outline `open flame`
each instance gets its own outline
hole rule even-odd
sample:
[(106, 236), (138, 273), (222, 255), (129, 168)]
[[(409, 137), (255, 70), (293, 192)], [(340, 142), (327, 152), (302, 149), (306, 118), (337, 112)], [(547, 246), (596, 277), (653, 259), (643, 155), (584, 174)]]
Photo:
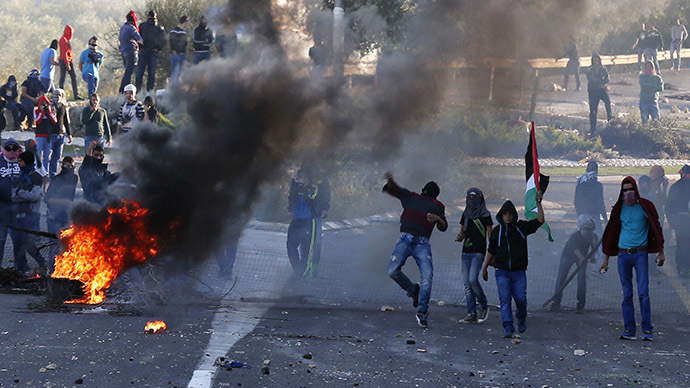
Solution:
[(60, 239), (66, 251), (55, 258), (55, 268), (52, 278), (66, 278), (83, 282), (85, 297), (65, 302), (70, 303), (100, 304), (105, 300), (105, 293), (117, 276), (132, 267), (143, 263), (155, 255), (159, 249), (158, 239), (148, 231), (147, 222), (148, 210), (131, 200), (122, 200), (119, 206), (106, 208), (95, 216), (96, 221), (89, 221), (75, 225), (61, 232)]
[(144, 329), (145, 333), (151, 334), (159, 332), (167, 329), (167, 324), (163, 321), (158, 320), (160, 321), (148, 321)]

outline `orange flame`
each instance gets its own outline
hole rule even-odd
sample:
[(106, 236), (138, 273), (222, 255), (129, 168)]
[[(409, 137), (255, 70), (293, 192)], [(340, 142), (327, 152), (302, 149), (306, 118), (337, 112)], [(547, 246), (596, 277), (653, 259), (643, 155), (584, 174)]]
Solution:
[(70, 303), (101, 304), (105, 298), (105, 293), (117, 276), (132, 267), (143, 263), (155, 255), (159, 249), (158, 239), (147, 231), (146, 221), (149, 211), (133, 201), (123, 200), (120, 206), (107, 208), (103, 222), (74, 225), (60, 233), (61, 242), (66, 248), (64, 252), (55, 258), (55, 270), (52, 275), (53, 278), (65, 278), (81, 281), (84, 285), (85, 298), (65, 302)]
[(167, 324), (163, 321), (158, 320), (160, 321), (151, 321), (147, 322), (146, 327), (145, 325), (144, 332), (152, 334), (167, 329)]

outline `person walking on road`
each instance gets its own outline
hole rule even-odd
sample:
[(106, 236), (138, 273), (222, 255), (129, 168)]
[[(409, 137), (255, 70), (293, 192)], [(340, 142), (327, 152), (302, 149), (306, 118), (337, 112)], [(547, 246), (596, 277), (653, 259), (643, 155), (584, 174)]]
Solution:
[(487, 238), (491, 235), (493, 223), (491, 215), (486, 207), (485, 199), (481, 190), (473, 187), (468, 190), (466, 196), (466, 206), (460, 220), (461, 230), (456, 240), (463, 243), (461, 260), (467, 306), (467, 316), (459, 323), (482, 323), (487, 319), (488, 313), (487, 299), (479, 280), (479, 274), (485, 257), (487, 245)]
[[(577, 179), (574, 198), (574, 205), (578, 219), (582, 216), (589, 216), (593, 221), (595, 226), (594, 232), (597, 236), (601, 236), (603, 231), (602, 222), (608, 222), (606, 206), (604, 200), (603, 186), (598, 180), (598, 163), (593, 160), (588, 162), (585, 173)], [(598, 265), (600, 265), (603, 258), (603, 254), (600, 246), (595, 257)]]
[(602, 64), (600, 54), (594, 53), (591, 58), (592, 66), (587, 70), (589, 106), (590, 110), (589, 116), (590, 120), (590, 135), (593, 136), (596, 134), (597, 126), (597, 118), (599, 101), (603, 101), (607, 115), (607, 120), (610, 121), (612, 117), (611, 104), (607, 90), (607, 86), (609, 82), (609, 75), (608, 71)]
[(633, 269), (635, 272), (642, 321), (643, 341), (653, 341), (653, 326), (651, 322), (651, 306), (649, 292), (649, 266), (648, 257), (650, 253), (657, 253), (655, 260), (658, 266), (662, 266), (665, 260), (664, 251), (664, 240), (663, 233), (655, 206), (651, 201), (641, 197), (635, 179), (629, 176), (621, 182), (621, 190), (617, 201), (613, 208), (602, 238), (602, 245), (605, 256), (599, 272), (603, 273), (608, 270), (610, 256), (618, 256), (618, 270), (623, 293), (622, 311), (625, 331), (618, 337), (623, 340), (636, 340), (635, 308), (633, 302)]
[[(388, 270), (388, 276), (396, 282), (413, 300), (413, 306), (417, 308), (416, 319), (420, 326), (426, 328), (428, 324), (428, 307), (431, 294), (433, 277), (433, 269), (431, 247), (429, 239), (435, 226), (441, 232), (446, 231), (448, 226), (445, 216), (445, 205), (436, 199), (440, 193), (440, 188), (435, 182), (431, 181), (427, 183), (419, 194), (401, 187), (394, 181), (391, 173), (385, 173), (386, 182), (383, 191), (399, 199), (403, 207), (403, 212), (400, 218), (400, 235), (389, 261)], [(415, 285), (401, 270), (410, 255), (414, 258), (420, 273), (421, 282)]]
[(670, 187), (666, 204), (666, 214), (670, 224), (674, 231), (676, 244), (675, 258), (677, 271), (681, 276), (686, 277), (690, 276), (690, 165), (684, 165), (679, 172), (681, 178)]
[(639, 105), (641, 116), (642, 124), (646, 124), (650, 117), (653, 120), (660, 120), (660, 112), (658, 104), (659, 92), (664, 90), (664, 86), (663, 79), (655, 71), (654, 65), (651, 61), (647, 61), (644, 68), (644, 72), (639, 75), (640, 95)]
[(505, 202), (496, 216), (499, 226), (493, 229), (489, 239), (488, 251), (482, 267), (482, 276), (484, 281), (488, 281), (488, 266), (494, 266), (501, 311), (504, 338), (516, 337), (512, 309), (512, 303), (514, 299), (517, 309), (517, 328), (520, 334), (526, 331), (527, 303), (526, 287), (527, 287), (526, 271), (528, 263), (528, 254), (527, 237), (537, 231), (545, 223), (545, 218), (542, 203), (542, 193), (538, 192), (536, 197), (538, 217), (530, 221), (518, 220), (518, 214), (514, 204), (510, 201)]

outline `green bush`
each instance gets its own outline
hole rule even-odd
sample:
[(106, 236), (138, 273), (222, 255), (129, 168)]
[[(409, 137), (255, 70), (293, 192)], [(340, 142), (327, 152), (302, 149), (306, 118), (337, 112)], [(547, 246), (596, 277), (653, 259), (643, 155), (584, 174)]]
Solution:
[(690, 155), (690, 148), (680, 134), (672, 129), (673, 123), (667, 119), (660, 121), (651, 121), (648, 125), (643, 125), (636, 119), (621, 120), (615, 119), (610, 122), (609, 126), (601, 131), (601, 138), (604, 145), (627, 155), (641, 157), (661, 158), (674, 157), (684, 157)]

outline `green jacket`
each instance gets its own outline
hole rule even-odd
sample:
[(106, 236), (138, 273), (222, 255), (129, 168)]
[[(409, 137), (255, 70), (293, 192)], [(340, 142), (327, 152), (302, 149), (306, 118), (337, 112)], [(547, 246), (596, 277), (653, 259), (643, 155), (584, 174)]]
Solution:
[(663, 81), (660, 75), (655, 75), (639, 74), (640, 94), (640, 102), (658, 102), (659, 92), (663, 90)]
[(104, 108), (100, 107), (95, 111), (92, 111), (91, 106), (86, 106), (83, 111), (81, 117), (81, 121), (84, 126), (84, 136), (97, 136), (102, 137), (107, 141), (111, 141), (111, 133), (109, 120), (107, 112)]

